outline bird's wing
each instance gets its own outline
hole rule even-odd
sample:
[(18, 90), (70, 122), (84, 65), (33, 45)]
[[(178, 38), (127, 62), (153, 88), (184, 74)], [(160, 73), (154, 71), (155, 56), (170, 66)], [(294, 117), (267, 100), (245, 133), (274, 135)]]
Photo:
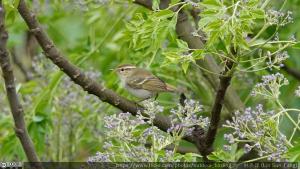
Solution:
[[(163, 92), (168, 91), (166, 83), (157, 77), (153, 75), (150, 73), (144, 72), (143, 73), (142, 75), (136, 74), (137, 75), (133, 77), (129, 79), (128, 79), (127, 83), (129, 87), (137, 89), (143, 89), (155, 92)], [(146, 79), (145, 76), (146, 73), (147, 73)]]
[(164, 82), (160, 79), (156, 77), (151, 77), (153, 78), (149, 78), (144, 82), (143, 86), (143, 90), (144, 89), (152, 91), (161, 92), (168, 91), (167, 88), (167, 86), (165, 82)]

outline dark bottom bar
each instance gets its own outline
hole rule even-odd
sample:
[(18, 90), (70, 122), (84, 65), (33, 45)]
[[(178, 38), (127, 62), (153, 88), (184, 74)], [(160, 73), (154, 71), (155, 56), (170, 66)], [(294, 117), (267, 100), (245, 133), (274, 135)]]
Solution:
[[(113, 169), (132, 169), (136, 168), (143, 169), (171, 169), (175, 168), (182, 169), (182, 168), (187, 169), (195, 169), (193, 168), (202, 169), (224, 169), (228, 168), (249, 169), (298, 169), (298, 163), (287, 163), (263, 162), (241, 163), (209, 163), (193, 162), (195, 163), (177, 162), (156, 163), (144, 162), (112, 162), (110, 163), (106, 162), (100, 163), (72, 162), (42, 162), (43, 169), (99, 169), (103, 168), (108, 169), (112, 168)], [(24, 162), (24, 169), (33, 169), (34, 163), (28, 163)]]

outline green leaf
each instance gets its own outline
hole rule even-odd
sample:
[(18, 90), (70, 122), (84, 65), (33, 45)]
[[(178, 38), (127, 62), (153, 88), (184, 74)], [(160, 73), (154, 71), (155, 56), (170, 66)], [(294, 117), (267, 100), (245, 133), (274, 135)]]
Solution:
[(183, 158), (184, 158), (186, 162), (195, 162), (197, 157), (202, 158), (202, 156), (198, 154), (194, 153), (187, 153), (185, 154), (184, 154)]
[(16, 15), (16, 11), (15, 10), (12, 10), (8, 11), (6, 15), (6, 18), (10, 23), (14, 23), (15, 21)]
[(231, 147), (231, 151), (225, 151), (221, 149), (216, 150), (218, 151), (211, 152), (213, 153), (208, 156), (208, 159), (215, 161), (222, 162), (220, 161), (225, 162), (233, 162), (238, 160), (244, 153), (243, 149), (239, 149), (238, 151), (238, 147), (237, 144), (232, 144)]
[(203, 59), (204, 57), (203, 53), (204, 53), (203, 49), (196, 49), (198, 50), (194, 50), (192, 54), (192, 56), (195, 60), (199, 59)]
[(202, 13), (201, 11), (201, 16), (204, 17), (214, 17), (214, 15), (216, 15), (220, 12), (218, 10), (208, 9), (206, 11), (205, 9)]
[(167, 52), (169, 53), (164, 53), (164, 54), (168, 60), (169, 60), (173, 63), (177, 63), (179, 60), (180, 59), (177, 53), (171, 52)]
[(25, 95), (26, 94), (32, 94), (37, 86), (39, 85), (37, 81), (29, 81), (27, 82), (22, 84), (20, 89), (20, 93)]
[(203, 29), (205, 26), (211, 22), (213, 21), (210, 19), (215, 17), (203, 17), (203, 19), (202, 17), (198, 23), (198, 25), (199, 29)]
[(286, 154), (285, 157), (286, 155), (287, 159), (288, 157), (290, 162), (295, 162), (300, 161), (300, 143), (296, 143), (298, 144), (294, 145), (294, 147), (290, 148)]
[(187, 42), (184, 41), (180, 39), (177, 39), (176, 42), (177, 42), (177, 46), (182, 49), (186, 50), (190, 50), (189, 49)]
[[(175, 34), (174, 33), (176, 27), (178, 15), (177, 12), (172, 18), (168, 26), (169, 30), (170, 31), (174, 31), (169, 33), (171, 34)], [(174, 37), (173, 39), (175, 39)]]
[(211, 32), (211, 33), (209, 37), (207, 45), (210, 46), (217, 42), (219, 37), (220, 32), (216, 31), (215, 31)]
[(258, 5), (259, 4), (259, 0), (249, 0), (247, 5), (250, 7), (254, 7)]
[(296, 44), (292, 46), (293, 48), (300, 49), (300, 42), (296, 43)]
[(223, 20), (219, 19), (217, 20), (216, 20), (212, 22), (211, 22), (207, 25), (205, 29), (208, 30), (214, 31), (218, 30), (222, 27), (223, 23)]
[(34, 102), (34, 105), (32, 110), (32, 114), (39, 113), (46, 114), (50, 113), (51, 109), (51, 105), (53, 97), (54, 92), (56, 91), (57, 87), (59, 84), (63, 76), (63, 73), (61, 72), (56, 72), (55, 74), (54, 72), (53, 78), (52, 78), (50, 83), (48, 87), (38, 96)]
[(44, 118), (43, 116), (36, 115), (34, 116), (33, 116), (32, 120), (35, 122), (40, 122), (45, 119)]
[(218, 0), (205, 0), (201, 3), (199, 4), (210, 9), (217, 9), (221, 7), (222, 7), (222, 5), (220, 1)]
[(214, 161), (219, 162), (223, 162), (221, 161), (225, 162), (224, 159), (227, 159), (226, 154), (223, 150), (217, 150), (219, 151), (215, 151), (211, 153), (211, 154), (207, 156), (208, 159)]
[(154, 11), (159, 10), (159, 8), (160, 0), (152, 0), (152, 8)]
[(250, 14), (255, 18), (261, 19), (265, 17), (265, 15), (264, 10), (260, 9), (254, 9), (256, 10), (252, 10), (251, 9)]
[(253, 16), (250, 16), (252, 15), (248, 12), (250, 11), (242, 11), (240, 15), (240, 19), (243, 20), (249, 20), (253, 18)]
[(161, 10), (159, 11), (154, 13), (154, 17), (156, 17), (156, 19), (160, 19), (163, 20), (173, 17), (174, 13), (173, 11), (169, 10)]
[[(24, 154), (23, 151), (19, 151), (19, 150), (21, 146), (19, 141), (18, 140), (16, 135), (12, 132), (13, 133), (7, 136), (2, 140), (1, 141), (1, 148), (0, 150), (1, 154), (5, 154), (5, 158), (12, 156), (18, 155), (18, 158), (24, 158)], [(22, 153), (17, 153), (17, 152), (21, 152)]]
[(184, 72), (185, 73), (186, 73), (189, 66), (189, 62), (188, 61), (184, 61), (181, 65)]
[(13, 0), (13, 5), (16, 9), (18, 7), (20, 0)]

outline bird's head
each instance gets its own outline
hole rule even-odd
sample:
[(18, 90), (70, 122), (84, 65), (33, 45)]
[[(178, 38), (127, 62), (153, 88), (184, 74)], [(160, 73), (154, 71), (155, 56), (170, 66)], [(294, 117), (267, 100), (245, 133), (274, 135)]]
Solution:
[(125, 78), (129, 77), (132, 73), (137, 67), (135, 65), (129, 64), (122, 64), (115, 68), (116, 73), (118, 74), (120, 78)]

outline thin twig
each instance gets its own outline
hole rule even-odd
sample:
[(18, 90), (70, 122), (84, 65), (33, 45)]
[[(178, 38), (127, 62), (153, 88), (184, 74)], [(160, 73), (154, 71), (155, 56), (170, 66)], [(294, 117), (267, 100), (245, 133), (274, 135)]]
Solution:
[(37, 168), (42, 168), (37, 155), (32, 141), (28, 133), (25, 122), (24, 117), (24, 112), (22, 106), (19, 101), (15, 86), (14, 77), (12, 66), (9, 59), (9, 55), (8, 51), (6, 47), (8, 37), (8, 33), (5, 29), (5, 25), (4, 21), (5, 17), (5, 12), (2, 4), (2, 0), (0, 0), (0, 62), (4, 80), (6, 88), (7, 96), (14, 121), (15, 125), (15, 132), (19, 139), (22, 145), (24, 151), (26, 155), (29, 162), (38, 162), (32, 164), (32, 167)]
[(24, 49), (26, 51), (26, 55), (30, 57), (32, 59), (37, 55), (38, 51), (38, 45), (34, 36), (31, 32), (27, 31), (26, 34)]
[(17, 55), (15, 50), (17, 49), (13, 48), (11, 51), (11, 55), (14, 63), (20, 70), (24, 76), (25, 77), (25, 81), (28, 81), (32, 79), (32, 77), (29, 70), (27, 70), (25, 66), (23, 64), (19, 59), (20, 59)]

